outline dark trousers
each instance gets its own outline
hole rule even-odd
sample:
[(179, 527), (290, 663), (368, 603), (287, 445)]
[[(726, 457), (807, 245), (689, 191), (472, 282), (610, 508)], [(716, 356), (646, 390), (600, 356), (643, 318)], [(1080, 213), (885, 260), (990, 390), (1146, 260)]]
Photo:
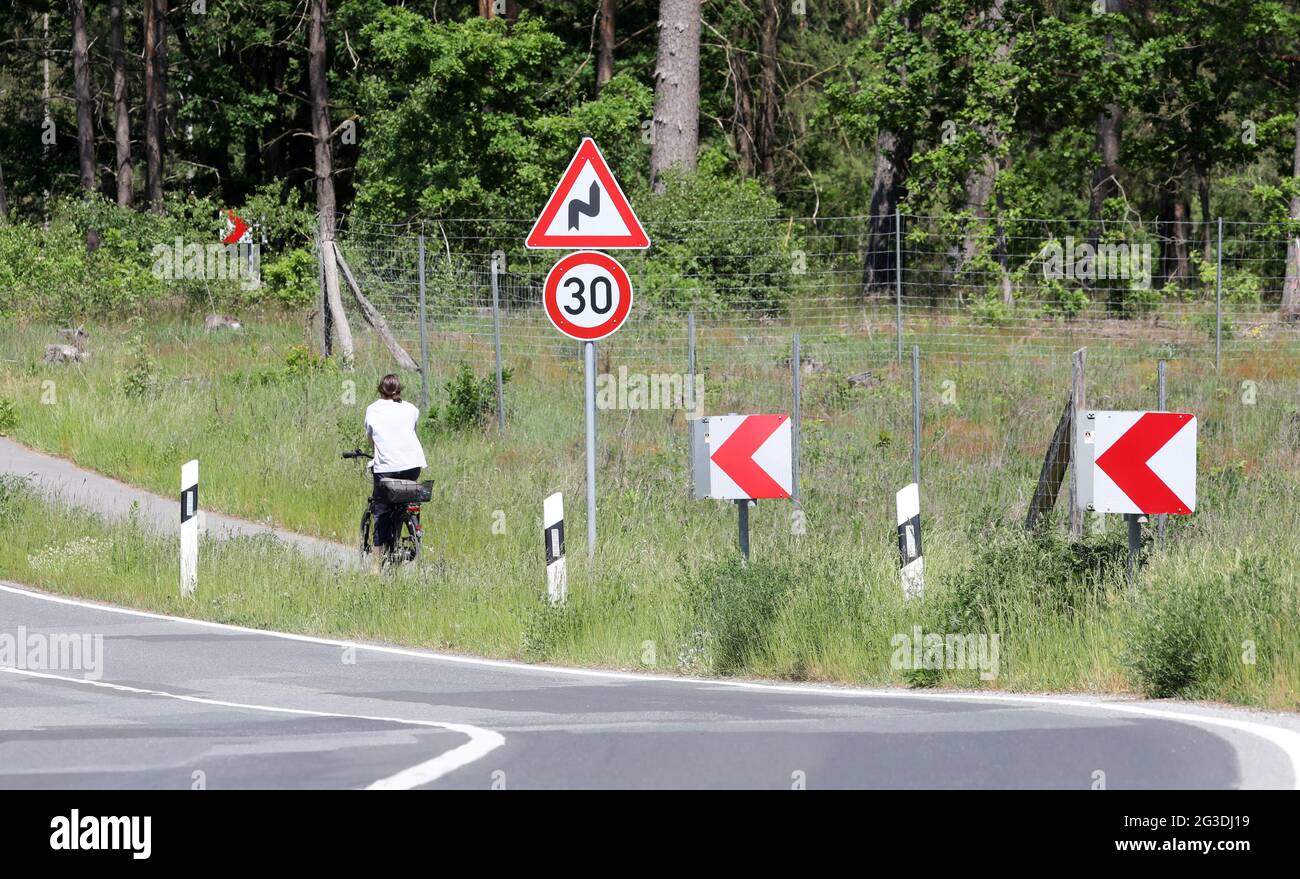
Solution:
[(374, 478), (372, 496), (374, 500), (375, 518), (374, 523), (373, 546), (392, 546), (397, 536), (396, 532), (401, 516), (404, 512), (405, 504), (394, 507), (382, 503), (380, 479), (386, 478), (417, 481), (422, 468), (412, 468), (407, 470), (373, 474)]

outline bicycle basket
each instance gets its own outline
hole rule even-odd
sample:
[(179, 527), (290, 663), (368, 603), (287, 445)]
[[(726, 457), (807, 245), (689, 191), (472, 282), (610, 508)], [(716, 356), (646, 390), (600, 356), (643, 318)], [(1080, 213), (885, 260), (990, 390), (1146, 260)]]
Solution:
[(380, 483), (383, 501), (390, 504), (417, 503), (424, 503), (430, 501), (432, 497), (432, 480), (418, 482), (411, 480), (381, 478)]

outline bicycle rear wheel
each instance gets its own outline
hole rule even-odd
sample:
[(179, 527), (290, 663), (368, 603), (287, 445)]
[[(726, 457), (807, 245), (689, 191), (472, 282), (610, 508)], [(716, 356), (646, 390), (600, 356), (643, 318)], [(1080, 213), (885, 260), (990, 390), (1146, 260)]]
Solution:
[(368, 558), (373, 549), (372, 540), (372, 531), (374, 522), (372, 510), (367, 506), (360, 520), (360, 549), (363, 561)]

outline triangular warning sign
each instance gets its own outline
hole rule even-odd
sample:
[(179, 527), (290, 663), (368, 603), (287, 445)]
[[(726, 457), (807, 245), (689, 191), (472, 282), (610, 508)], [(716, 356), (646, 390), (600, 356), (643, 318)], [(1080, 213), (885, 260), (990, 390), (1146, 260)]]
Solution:
[(585, 137), (525, 241), (526, 247), (532, 249), (647, 249), (650, 241), (594, 140)]

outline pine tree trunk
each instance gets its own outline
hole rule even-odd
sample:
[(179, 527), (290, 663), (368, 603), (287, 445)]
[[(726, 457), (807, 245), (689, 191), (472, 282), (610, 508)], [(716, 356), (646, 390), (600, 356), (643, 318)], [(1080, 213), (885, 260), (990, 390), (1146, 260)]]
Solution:
[[(1300, 320), (1300, 231), (1293, 228), (1288, 236), (1286, 273), (1282, 292), (1281, 315), (1286, 320)], [(1300, 107), (1298, 107), (1295, 134), (1295, 143), (1293, 157), (1293, 175), (1300, 178)], [(1289, 205), (1289, 218), (1293, 221), (1300, 221), (1300, 192), (1291, 197)]]
[(144, 32), (145, 36), (146, 145), (146, 194), (152, 211), (161, 214), (164, 210), (163, 177), (163, 163), (165, 132), (167, 51), (165, 22), (166, 0), (145, 0)]
[(336, 202), (333, 174), (332, 145), (327, 74), (326, 42), (327, 0), (311, 0), (311, 21), (309, 35), (309, 81), (314, 152), (315, 178), (321, 238), (322, 262), (324, 269), (329, 317), (338, 333), (340, 353), (345, 367), (350, 368), (354, 358), (353, 339), (340, 294), (338, 264), (335, 241)]
[(757, 140), (759, 163), (764, 177), (770, 181), (774, 173), (776, 145), (776, 120), (778, 103), (777, 90), (777, 46), (780, 23), (780, 9), (777, 0), (763, 0), (763, 9), (760, 42), (760, 61), (762, 97)]
[[(1118, 176), (1119, 172), (1120, 134), (1123, 112), (1117, 103), (1110, 103), (1098, 116), (1096, 126), (1096, 145), (1102, 161), (1095, 170), (1089, 203), (1089, 218), (1091, 222), (1090, 242), (1095, 247), (1100, 231), (1099, 223), (1103, 216), (1104, 202), (1119, 193)], [(1125, 0), (1104, 0), (1105, 12), (1109, 14), (1122, 14), (1125, 10)], [(1107, 36), (1105, 42), (1108, 56), (1113, 52), (1113, 37)]]
[(604, 85), (614, 75), (614, 46), (616, 35), (616, 22), (617, 0), (601, 0), (599, 27), (599, 51), (597, 63), (597, 84), (598, 88)]
[(664, 191), (663, 173), (674, 166), (692, 172), (698, 164), (699, 75), (701, 16), (700, 0), (660, 0), (659, 41), (655, 77), (655, 101), (650, 176), (655, 192)]
[(113, 76), (114, 127), (116, 148), (115, 163), (116, 202), (119, 206), (130, 207), (133, 203), (133, 173), (130, 144), (129, 111), (125, 54), (122, 0), (110, 0), (110, 50)]
[(72, 34), (72, 47), (79, 153), (80, 186), (89, 193), (97, 188), (94, 137), (92, 90), (89, 63), (84, 0), (69, 0)]

